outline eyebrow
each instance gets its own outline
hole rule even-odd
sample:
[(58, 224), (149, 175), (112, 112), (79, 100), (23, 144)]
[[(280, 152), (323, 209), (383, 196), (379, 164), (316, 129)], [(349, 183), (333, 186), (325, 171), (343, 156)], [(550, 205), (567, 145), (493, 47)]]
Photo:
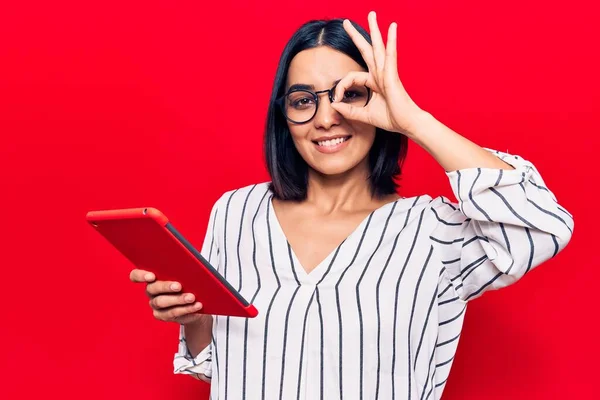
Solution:
[[(298, 83), (292, 85), (288, 88), (287, 92), (289, 92), (293, 90), (315, 90), (315, 86), (311, 84), (308, 84)], [(334, 86), (338, 84), (341, 80), (342, 79), (338, 79), (333, 82), (332, 86)]]

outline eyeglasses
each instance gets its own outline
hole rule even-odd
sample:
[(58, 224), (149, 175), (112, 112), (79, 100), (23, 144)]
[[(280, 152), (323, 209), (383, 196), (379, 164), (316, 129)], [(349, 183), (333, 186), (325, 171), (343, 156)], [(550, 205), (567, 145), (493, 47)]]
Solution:
[[(319, 104), (319, 95), (326, 92), (331, 103), (334, 101), (334, 96), (337, 83), (332, 88), (319, 91), (313, 91), (303, 88), (294, 88), (276, 100), (286, 118), (293, 123), (300, 124), (306, 123), (312, 120), (316, 114)], [(348, 104), (359, 107), (363, 107), (367, 105), (371, 96), (371, 90), (365, 86), (354, 86), (346, 90), (341, 101)]]

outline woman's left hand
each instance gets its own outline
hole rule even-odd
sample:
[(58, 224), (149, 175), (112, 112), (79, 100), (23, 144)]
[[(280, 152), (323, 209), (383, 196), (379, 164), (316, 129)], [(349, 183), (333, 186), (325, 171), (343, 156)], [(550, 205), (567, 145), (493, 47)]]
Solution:
[[(368, 67), (368, 72), (351, 72), (338, 83), (334, 96), (335, 100), (331, 106), (345, 118), (362, 122), (390, 131), (402, 133), (410, 137), (420, 117), (424, 113), (409, 96), (399, 78), (397, 66), (397, 53), (396, 49), (397, 23), (392, 23), (389, 28), (386, 48), (377, 24), (375, 12), (370, 12), (368, 18), (372, 45), (364, 38), (348, 20), (344, 21), (343, 26), (359, 50)], [(340, 102), (346, 90), (356, 85), (368, 86), (372, 91), (372, 96), (366, 107), (359, 107)]]

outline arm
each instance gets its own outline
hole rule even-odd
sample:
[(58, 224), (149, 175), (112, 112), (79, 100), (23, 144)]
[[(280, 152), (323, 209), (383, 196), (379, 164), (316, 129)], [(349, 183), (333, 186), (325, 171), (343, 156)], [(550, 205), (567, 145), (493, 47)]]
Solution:
[[(446, 171), (459, 202), (456, 206), (441, 198), (431, 203), (431, 210), (439, 222), (431, 235), (432, 244), (444, 264), (444, 273), (460, 298), (467, 300), (480, 294), (487, 288), (499, 288), (514, 282), (534, 267), (558, 253), (570, 240), (573, 228), (573, 218), (556, 200), (533, 165), (521, 158), (499, 153), (494, 154), (478, 146), (439, 122), (417, 105), (408, 94), (398, 76), (396, 43), (397, 23), (392, 23), (388, 29), (387, 46), (383, 41), (376, 19), (375, 12), (371, 12), (368, 17), (372, 44), (367, 41), (348, 20), (344, 22), (344, 27), (363, 56), (368, 68), (365, 72), (352, 71), (338, 83), (332, 106), (345, 118), (370, 124), (391, 132), (405, 135), (430, 153)], [(354, 85), (365, 85), (372, 89), (372, 96), (366, 106), (359, 107), (341, 102), (344, 92)]]
[(203, 350), (210, 345), (212, 334), (212, 316), (207, 316), (208, 318), (199, 320), (189, 324), (183, 325), (183, 335), (186, 341), (189, 352), (192, 357), (197, 357), (201, 352)]
[(572, 217), (564, 208), (558, 204), (554, 195), (546, 186), (541, 176), (533, 164), (517, 156), (486, 150), (453, 131), (426, 112), (418, 112), (411, 127), (405, 134), (429, 153), (446, 171), (459, 204), (453, 207), (441, 199), (433, 202), (432, 209), (439, 224), (432, 234), (432, 241), (443, 262), (449, 285), (453, 286), (459, 298), (469, 300), (478, 297), (489, 289), (497, 289), (514, 283), (534, 268), (554, 256), (566, 246), (572, 236), (574, 224)]
[[(443, 264), (448, 287), (452, 286), (460, 299), (467, 301), (477, 297), (489, 289), (498, 289), (514, 283), (537, 266), (558, 254), (571, 239), (574, 225), (573, 218), (556, 200), (555, 196), (547, 187), (537, 169), (528, 161), (520, 157), (498, 152), (484, 150), (501, 161), (512, 164), (511, 169), (483, 167), (468, 168), (447, 172), (453, 191), (459, 202), (455, 206), (442, 197), (432, 201), (431, 210), (437, 220), (437, 224), (431, 235), (432, 244)], [(463, 162), (457, 159), (456, 164)]]
[(431, 114), (420, 110), (415, 113), (414, 122), (409, 130), (404, 131), (406, 136), (411, 139), (430, 154), (446, 171), (453, 171), (471, 168), (478, 168), (514, 169), (514, 167), (493, 154), (452, 130), (434, 118)]
[(211, 340), (212, 318), (211, 316), (209, 323), (200, 322), (196, 324), (181, 325), (179, 333), (179, 343), (178, 350), (174, 358), (174, 373), (189, 375), (195, 378), (209, 383), (212, 375), (212, 349)]
[[(204, 317), (188, 324), (180, 325), (178, 350), (174, 357), (174, 373), (179, 374), (187, 374), (204, 381), (210, 381), (212, 374), (212, 346), (211, 342), (213, 317), (210, 315), (205, 315)], [(218, 268), (219, 260), (218, 253), (219, 201), (217, 201), (212, 208), (202, 248), (201, 253), (211, 264)]]

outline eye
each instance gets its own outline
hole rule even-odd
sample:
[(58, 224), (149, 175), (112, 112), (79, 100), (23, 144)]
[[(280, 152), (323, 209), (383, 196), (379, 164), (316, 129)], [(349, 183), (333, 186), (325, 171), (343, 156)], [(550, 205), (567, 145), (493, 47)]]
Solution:
[(296, 109), (304, 109), (312, 107), (315, 103), (313, 96), (309, 93), (299, 91), (288, 94), (287, 101), (289, 107)]
[(355, 103), (360, 102), (360, 103), (365, 102), (368, 96), (368, 92), (366, 88), (362, 87), (351, 87), (345, 91), (343, 97), (342, 101), (351, 103)]
[(307, 105), (312, 103), (313, 102), (312, 99), (305, 97), (293, 101), (292, 105), (296, 107), (306, 106)]
[(349, 90), (344, 93), (344, 98), (348, 99), (352, 99), (360, 95), (355, 91), (353, 91)]

